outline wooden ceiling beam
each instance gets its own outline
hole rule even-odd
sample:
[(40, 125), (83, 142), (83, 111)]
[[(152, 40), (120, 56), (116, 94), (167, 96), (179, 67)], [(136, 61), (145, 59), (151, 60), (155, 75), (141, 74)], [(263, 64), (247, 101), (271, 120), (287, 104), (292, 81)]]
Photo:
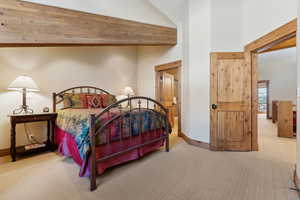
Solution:
[(177, 29), (173, 28), (147, 24), (128, 20), (93, 14), (77, 11), (32, 3), (15, 0), (0, 0), (0, 46), (4, 47), (41, 46), (79, 46), (130, 45), (169, 46), (177, 44)]

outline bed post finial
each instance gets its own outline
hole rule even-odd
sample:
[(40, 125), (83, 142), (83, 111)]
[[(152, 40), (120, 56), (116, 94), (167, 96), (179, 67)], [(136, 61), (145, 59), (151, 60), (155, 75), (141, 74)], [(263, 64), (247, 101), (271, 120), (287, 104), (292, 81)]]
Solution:
[(166, 152), (169, 152), (169, 130), (170, 132), (169, 125), (169, 111), (170, 110), (166, 109), (166, 116), (167, 120), (165, 121), (167, 121), (166, 126), (166, 144), (165, 148)]
[(53, 111), (55, 114), (56, 110), (56, 95), (57, 97), (56, 93), (53, 93)]

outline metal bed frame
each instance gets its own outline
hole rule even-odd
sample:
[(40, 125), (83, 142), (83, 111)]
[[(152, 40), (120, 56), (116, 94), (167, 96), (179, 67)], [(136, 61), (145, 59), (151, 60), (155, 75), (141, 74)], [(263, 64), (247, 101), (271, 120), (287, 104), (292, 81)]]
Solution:
[[(147, 97), (139, 96), (134, 96), (119, 101), (110, 105), (103, 110), (100, 114), (96, 115), (90, 115), (90, 128), (89, 132), (91, 147), (91, 152), (90, 157), (91, 161), (90, 168), (90, 190), (93, 191), (98, 188), (97, 187), (96, 179), (97, 175), (97, 163), (100, 163), (109, 159), (131, 151), (145, 146), (165, 139), (165, 148), (166, 152), (169, 152), (169, 133), (170, 129), (168, 125), (164, 128), (161, 122), (163, 119), (167, 120), (167, 124), (169, 122), (168, 115), (168, 110), (162, 104), (155, 100)], [(96, 157), (96, 137), (100, 134), (106, 134), (111, 132), (105, 130), (113, 123), (118, 122), (120, 127), (120, 141), (122, 140), (124, 123), (123, 117), (129, 114), (130, 122), (130, 140), (133, 135), (131, 126), (132, 114), (135, 111), (140, 111), (141, 109), (145, 110), (150, 110), (156, 113), (157, 119), (160, 123), (160, 127), (164, 132), (163, 136), (154, 139), (129, 148), (98, 159)], [(96, 87), (86, 86), (80, 86), (65, 90), (59, 93), (53, 93), (53, 112), (56, 112), (58, 104), (61, 104), (64, 100), (64, 94), (68, 93), (75, 94), (85, 93), (92, 94), (110, 94), (110, 93), (102, 89)], [(113, 117), (100, 126), (97, 126), (97, 120), (106, 115), (110, 115), (110, 110), (118, 107), (120, 114)], [(123, 111), (122, 107), (125, 103), (129, 108), (125, 111)], [(135, 108), (132, 106), (132, 102), (137, 102), (137, 106)], [(140, 132), (136, 137), (141, 137), (142, 133)], [(110, 141), (108, 139), (105, 145), (109, 145)], [(138, 122), (143, 122), (140, 118)], [(140, 127), (142, 126), (142, 123), (139, 123)], [(105, 138), (109, 138), (107, 134)], [(66, 109), (65, 107), (60, 109)]]

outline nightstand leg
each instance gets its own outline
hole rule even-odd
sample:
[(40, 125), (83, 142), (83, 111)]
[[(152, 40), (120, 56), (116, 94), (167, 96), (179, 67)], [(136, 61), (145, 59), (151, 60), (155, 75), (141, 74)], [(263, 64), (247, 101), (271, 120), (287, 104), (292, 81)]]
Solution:
[(50, 137), (50, 120), (48, 120), (47, 123), (47, 146), (48, 146), (52, 149)]
[(53, 153), (56, 149), (54, 136), (55, 132), (55, 119), (54, 119), (52, 120), (51, 121), (51, 149)]
[(12, 123), (11, 126), (11, 146), (10, 150), (12, 161), (13, 162), (17, 161), (16, 160), (16, 129), (15, 131), (16, 127), (16, 124)]

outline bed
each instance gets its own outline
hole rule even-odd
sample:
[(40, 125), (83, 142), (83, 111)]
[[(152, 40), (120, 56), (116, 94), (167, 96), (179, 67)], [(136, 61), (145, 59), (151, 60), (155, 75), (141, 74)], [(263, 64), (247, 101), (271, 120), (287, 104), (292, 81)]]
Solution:
[(146, 154), (155, 150), (165, 145), (165, 150), (169, 152), (169, 136), (171, 129), (168, 118), (168, 110), (158, 102), (150, 98), (140, 96), (130, 97), (117, 101), (113, 95), (102, 89), (89, 86), (81, 86), (68, 89), (58, 93), (53, 93), (53, 111), (58, 113), (55, 130), (54, 140), (59, 152), (65, 156), (70, 157), (80, 166), (80, 171), (79, 176), (90, 177), (90, 191), (97, 189), (96, 176), (102, 174), (107, 168), (140, 158)]

